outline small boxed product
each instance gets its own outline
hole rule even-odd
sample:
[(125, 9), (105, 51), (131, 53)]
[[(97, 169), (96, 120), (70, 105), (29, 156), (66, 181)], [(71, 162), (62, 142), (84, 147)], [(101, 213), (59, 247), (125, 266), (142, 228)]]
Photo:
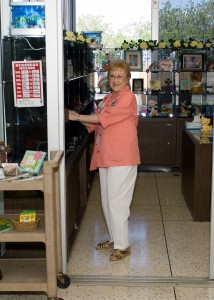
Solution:
[(18, 172), (18, 164), (16, 163), (2, 163), (3, 171), (4, 171), (4, 175), (9, 176), (16, 176)]
[(187, 129), (191, 129), (189, 130), (194, 129), (201, 129), (201, 123), (199, 122), (185, 122), (186, 128)]
[(191, 129), (189, 130), (194, 129), (201, 129), (201, 119), (200, 115), (196, 115), (198, 116), (194, 116), (194, 118), (192, 122), (185, 122), (186, 129)]
[(20, 215), (20, 222), (35, 222), (36, 218), (36, 211), (34, 210), (23, 210), (21, 214)]
[(40, 219), (36, 214), (36, 211), (34, 210), (23, 210), (21, 214), (20, 212), (20, 215), (12, 219), (12, 223), (14, 228), (16, 231), (29, 232), (37, 230), (39, 225)]

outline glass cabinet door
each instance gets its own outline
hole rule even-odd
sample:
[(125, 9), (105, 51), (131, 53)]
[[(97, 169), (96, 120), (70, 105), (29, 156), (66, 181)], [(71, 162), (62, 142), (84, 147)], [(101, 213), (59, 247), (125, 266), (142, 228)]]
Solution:
[[(45, 37), (5, 37), (2, 42), (3, 44), (3, 100), (5, 120), (4, 121), (5, 138), (7, 145), (10, 145), (11, 150), (7, 157), (8, 162), (20, 162), (22, 159), (26, 150), (36, 150), (47, 151), (47, 114), (46, 91), (45, 73), (46, 69), (45, 62)], [(42, 70), (43, 76), (42, 80), (43, 88), (44, 105), (39, 107), (18, 107), (14, 105), (14, 94), (12, 64), (15, 61), (33, 61), (38, 60), (42, 62)]]

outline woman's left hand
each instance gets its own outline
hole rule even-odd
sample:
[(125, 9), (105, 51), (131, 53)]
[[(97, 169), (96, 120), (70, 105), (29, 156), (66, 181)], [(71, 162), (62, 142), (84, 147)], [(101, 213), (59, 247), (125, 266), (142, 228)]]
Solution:
[(64, 113), (65, 121), (70, 121), (68, 120), (75, 121), (79, 121), (79, 118), (80, 116), (77, 112), (66, 109), (65, 108)]
[(79, 121), (79, 114), (77, 112), (69, 110), (69, 120), (74, 121)]

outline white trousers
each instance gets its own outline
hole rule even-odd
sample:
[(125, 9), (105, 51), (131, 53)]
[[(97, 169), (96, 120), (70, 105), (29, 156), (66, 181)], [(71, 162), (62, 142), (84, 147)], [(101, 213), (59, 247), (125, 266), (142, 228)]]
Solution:
[(123, 250), (130, 246), (128, 234), (128, 219), (130, 215), (130, 206), (132, 199), (135, 184), (137, 175), (137, 166), (117, 166), (119, 167), (99, 168), (99, 172), (101, 191), (101, 199), (103, 211), (106, 223), (110, 236), (109, 241), (114, 242), (114, 248), (117, 249)]

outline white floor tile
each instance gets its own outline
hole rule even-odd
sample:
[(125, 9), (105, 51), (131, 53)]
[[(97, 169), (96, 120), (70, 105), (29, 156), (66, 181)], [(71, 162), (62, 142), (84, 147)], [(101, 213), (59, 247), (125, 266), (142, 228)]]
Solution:
[(161, 221), (142, 222), (130, 220), (130, 239), (132, 252), (131, 256), (119, 262), (110, 262), (109, 259), (112, 250), (99, 251), (95, 250), (96, 244), (102, 241), (108, 240), (108, 237), (104, 221), (96, 220), (84, 220), (69, 260), (68, 267), (68, 274), (73, 275), (98, 275), (139, 276), (171, 276), (170, 271), (164, 236), (163, 226)]
[[(100, 251), (95, 250), (96, 244), (109, 239), (101, 208), (99, 177), (98, 173), (95, 174), (95, 179), (89, 197), (87, 209), (73, 247), (68, 264), (67, 274), (73, 276), (118, 276), (128, 276), (142, 278), (209, 278), (209, 222), (193, 222), (187, 207), (181, 191), (181, 173), (142, 172), (138, 174), (130, 211), (129, 226), (129, 232), (132, 255), (119, 262), (110, 262), (109, 257), (112, 250)], [(106, 299), (111, 300), (124, 300), (128, 299), (141, 300), (214, 300), (214, 288), (190, 287), (183, 287), (176, 285), (164, 286), (160, 282), (160, 286), (146, 286), (104, 285), (99, 284), (87, 285), (72, 284), (66, 289), (58, 289), (58, 296), (66, 300), (90, 299), (97, 300)], [(45, 294), (9, 294), (0, 293), (1, 300), (44, 300), (48, 298)]]
[(72, 286), (68, 291), (66, 290), (61, 292), (60, 295), (63, 296), (64, 300), (102, 300), (131, 300), (129, 299), (136, 300), (175, 300), (173, 288), (146, 287), (132, 287), (126, 286), (128, 287), (108, 286)]
[(188, 288), (181, 287), (177, 287), (175, 288), (176, 300), (213, 300), (214, 298), (214, 288), (202, 288), (198, 287), (196, 288), (186, 287)]
[(169, 253), (169, 257), (172, 270), (173, 277), (209, 277), (209, 223), (203, 222), (195, 222), (164, 221), (164, 225), (165, 229), (167, 245)]
[(165, 220), (180, 221), (192, 221), (192, 218), (188, 209), (186, 206), (167, 206), (163, 205), (165, 206), (161, 206), (162, 215), (164, 222)]

